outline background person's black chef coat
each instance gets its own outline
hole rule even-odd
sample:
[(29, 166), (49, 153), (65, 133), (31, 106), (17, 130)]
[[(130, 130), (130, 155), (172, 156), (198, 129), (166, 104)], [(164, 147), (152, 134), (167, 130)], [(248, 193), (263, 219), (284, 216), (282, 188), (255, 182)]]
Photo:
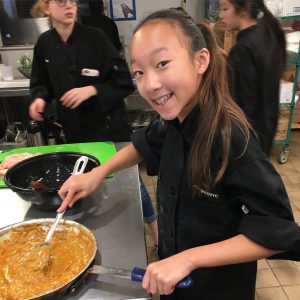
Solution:
[[(102, 140), (108, 140), (116, 142), (129, 140), (130, 128), (128, 121), (128, 117), (123, 99), (133, 91), (130, 74), (126, 62), (119, 55), (117, 51), (102, 30), (90, 27), (76, 23), (72, 33), (66, 44), (62, 43), (56, 30), (52, 29), (40, 35), (34, 49), (34, 57), (30, 83), (30, 92), (32, 100), (36, 98), (42, 98), (49, 102), (56, 99), (59, 120), (62, 124), (68, 142), (84, 142)], [(75, 87), (82, 87), (92, 85), (99, 91), (97, 95), (80, 104), (78, 108), (72, 109), (62, 106), (59, 100), (66, 92)], [(99, 76), (81, 76), (82, 69), (91, 69), (99, 71)]]
[[(243, 136), (237, 126), (233, 126), (233, 137), (229, 162), (224, 179), (209, 191), (202, 191), (202, 196), (194, 198), (187, 182), (186, 164), (188, 155), (197, 127), (197, 120), (199, 112), (196, 108), (184, 121), (181, 125), (176, 121), (169, 122), (158, 119), (154, 120), (148, 127), (135, 132), (131, 136), (133, 143), (146, 162), (148, 174), (153, 175), (158, 174), (157, 207), (159, 218), (159, 257), (164, 258), (187, 249), (224, 240), (241, 233), (258, 243), (268, 248), (276, 250), (280, 249), (289, 251), (280, 258), (299, 259), (300, 255), (300, 234), (299, 227), (294, 221), (287, 194), (280, 177), (259, 147), (256, 141), (252, 139), (242, 157), (238, 157), (243, 151)], [(257, 267), (256, 262), (209, 268), (201, 268), (190, 273), (195, 282), (193, 287), (183, 290), (177, 289), (171, 296), (161, 296), (161, 299), (199, 300), (254, 300), (255, 294), (255, 283)], [(214, 145), (212, 168), (217, 168), (222, 152), (219, 139)]]
[(279, 105), (279, 92), (280, 80), (282, 73), (284, 62), (282, 56), (279, 51), (279, 44), (274, 51), (270, 51), (269, 37), (267, 38), (261, 27), (255, 25), (239, 32), (236, 45), (231, 50), (229, 54), (229, 62), (233, 69), (233, 92), (235, 100), (245, 113), (258, 135), (262, 149), (268, 156), (270, 152), (277, 125)]
[(83, 17), (82, 16), (81, 22), (86, 25), (96, 27), (102, 29), (103, 31), (108, 37), (112, 42), (118, 51), (122, 50), (122, 45), (120, 41), (118, 30), (118, 28), (114, 21), (108, 17), (107, 16), (98, 14), (99, 15), (94, 15)]

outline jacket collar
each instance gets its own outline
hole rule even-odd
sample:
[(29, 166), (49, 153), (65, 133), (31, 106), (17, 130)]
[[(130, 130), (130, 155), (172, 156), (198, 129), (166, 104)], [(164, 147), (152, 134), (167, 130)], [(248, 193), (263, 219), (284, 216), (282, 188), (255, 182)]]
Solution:
[(190, 146), (192, 143), (199, 126), (199, 122), (200, 110), (198, 106), (197, 106), (193, 108), (193, 109), (184, 120), (181, 124), (177, 118), (175, 120), (171, 121), (173, 125), (180, 133), (185, 142), (186, 143)]
[[(68, 39), (66, 44), (68, 45), (75, 39), (77, 35), (80, 30), (81, 25), (79, 23), (75, 22), (72, 33), (71, 34)], [(59, 41), (63, 43), (63, 41), (62, 41), (60, 36), (56, 30), (57, 29), (53, 28), (53, 31), (56, 35), (59, 40)]]

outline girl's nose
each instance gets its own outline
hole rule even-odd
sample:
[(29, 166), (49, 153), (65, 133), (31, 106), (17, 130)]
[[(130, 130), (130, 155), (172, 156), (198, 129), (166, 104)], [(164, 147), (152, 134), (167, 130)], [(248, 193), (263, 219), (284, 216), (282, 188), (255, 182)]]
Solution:
[(72, 7), (73, 5), (73, 1), (71, 0), (66, 0), (66, 6), (68, 7)]
[(145, 87), (148, 92), (149, 92), (160, 89), (162, 84), (161, 83), (159, 76), (157, 75), (155, 71), (148, 74), (147, 74), (146, 78), (146, 82)]

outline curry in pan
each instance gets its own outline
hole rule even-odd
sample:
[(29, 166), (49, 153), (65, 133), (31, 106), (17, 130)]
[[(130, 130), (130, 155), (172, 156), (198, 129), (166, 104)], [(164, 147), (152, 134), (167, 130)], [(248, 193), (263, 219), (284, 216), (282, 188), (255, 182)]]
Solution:
[(37, 262), (40, 258), (40, 252), (36, 246), (43, 243), (50, 227), (52, 223), (32, 223), (13, 228), (0, 236), (0, 300), (16, 300), (32, 298), (39, 296), (59, 288), (65, 285), (74, 279), (87, 267), (94, 257), (96, 244), (95, 240), (92, 234), (88, 234), (79, 226), (68, 224), (59, 225), (48, 247), (49, 255), (47, 258), (47, 263), (37, 268)]

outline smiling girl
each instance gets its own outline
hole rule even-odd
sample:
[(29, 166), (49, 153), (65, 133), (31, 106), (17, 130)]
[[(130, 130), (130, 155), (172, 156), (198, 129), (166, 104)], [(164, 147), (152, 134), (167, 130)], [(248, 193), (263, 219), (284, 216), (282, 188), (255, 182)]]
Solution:
[[(158, 175), (157, 198), (157, 207), (159, 215), (159, 253), (161, 260), (150, 264), (146, 271), (142, 285), (149, 293), (160, 293), (161, 299), (192, 300), (254, 300), (257, 259), (282, 255), (289, 258), (299, 258), (300, 246), (300, 236), (299, 227), (294, 221), (288, 198), (280, 177), (261, 150), (243, 113), (231, 98), (227, 85), (225, 60), (208, 28), (203, 25), (198, 25), (186, 13), (170, 9), (151, 13), (135, 30), (131, 44), (131, 58), (132, 70), (140, 93), (161, 116), (146, 127), (132, 134), (132, 144), (121, 150), (106, 163), (86, 174), (70, 177), (58, 192), (64, 201), (59, 211), (95, 190), (107, 175), (145, 160), (149, 175)], [(174, 288), (176, 284), (190, 273), (195, 285), (187, 289)]]

